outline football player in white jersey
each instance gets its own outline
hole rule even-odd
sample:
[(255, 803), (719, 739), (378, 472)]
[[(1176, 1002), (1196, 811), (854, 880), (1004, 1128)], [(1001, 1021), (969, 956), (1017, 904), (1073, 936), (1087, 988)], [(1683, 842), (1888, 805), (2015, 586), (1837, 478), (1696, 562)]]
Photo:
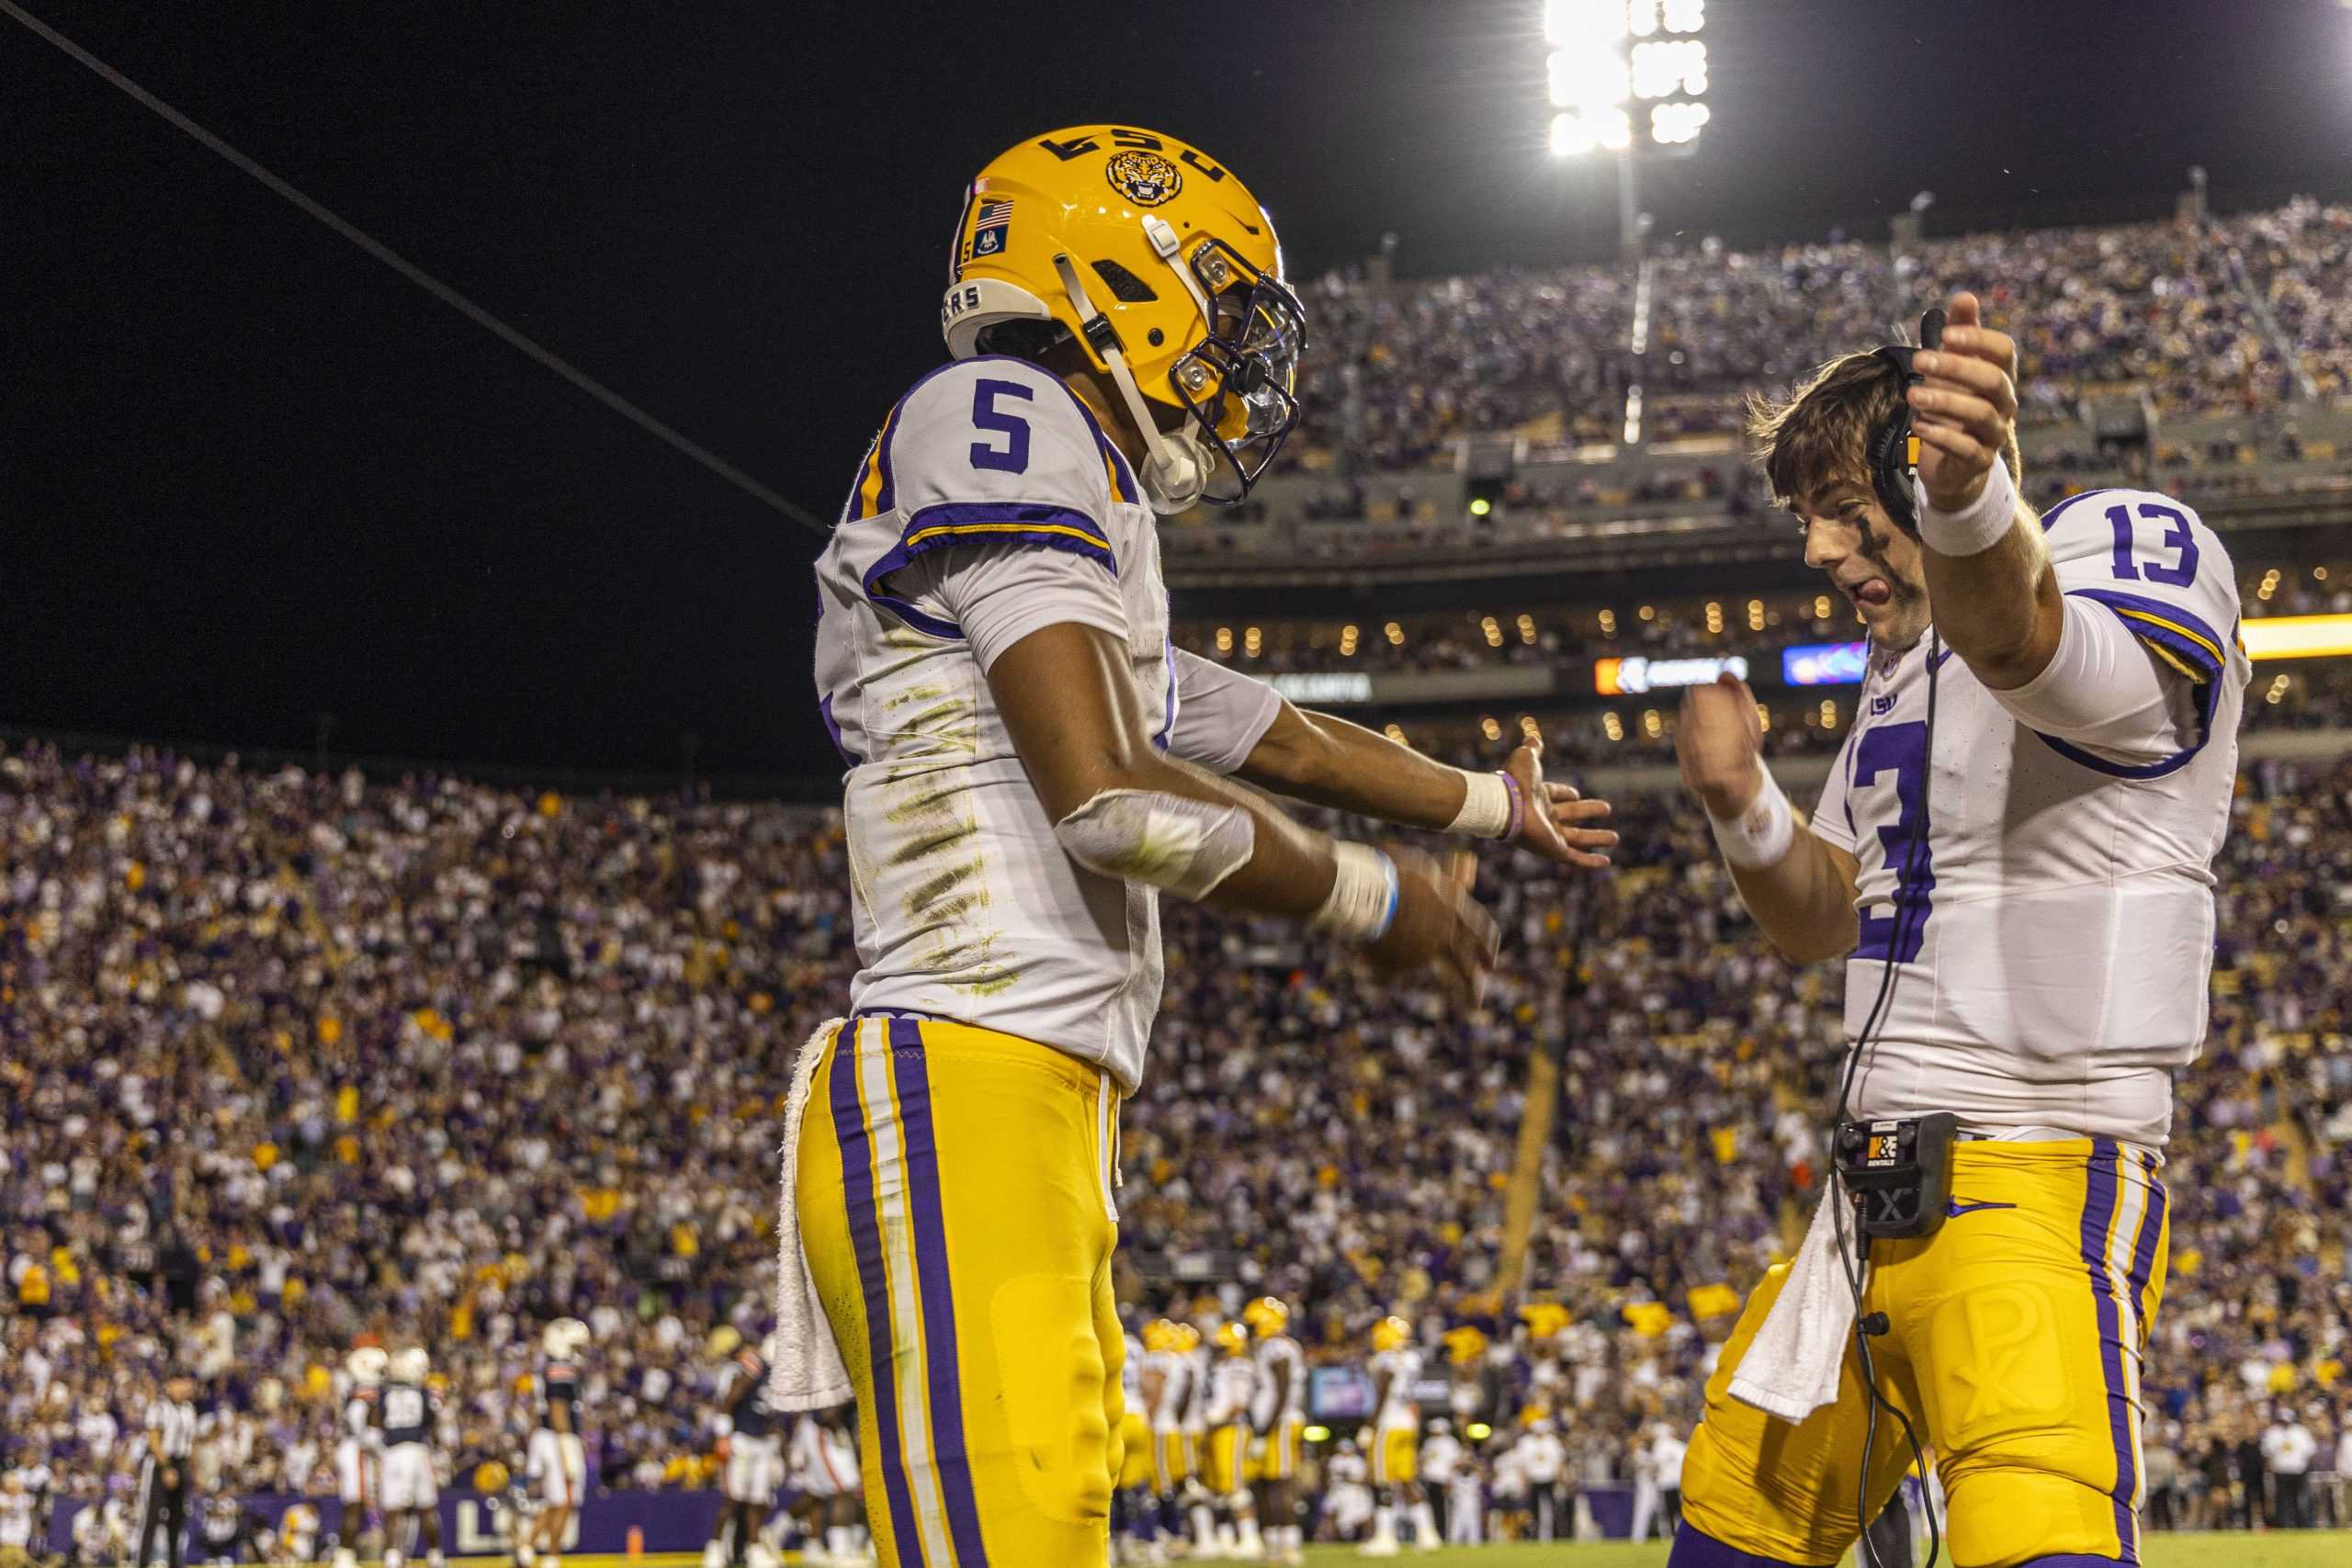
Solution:
[(1375, 1325), (1373, 1331), (1374, 1352), (1367, 1368), (1374, 1386), (1374, 1438), (1370, 1456), (1375, 1505), (1372, 1536), (1363, 1548), (1366, 1555), (1395, 1555), (1397, 1551), (1396, 1514), (1400, 1500), (1409, 1509), (1416, 1549), (1434, 1551), (1441, 1543), (1434, 1511), (1422, 1486), (1418, 1467), (1419, 1410), (1411, 1392), (1424, 1364), (1421, 1352), (1413, 1345), (1411, 1326), (1402, 1316), (1389, 1315)]
[(1263, 1444), (1263, 1460), (1260, 1476), (1263, 1495), (1260, 1513), (1270, 1561), (1291, 1565), (1303, 1561), (1295, 1481), (1306, 1424), (1306, 1375), (1302, 1348), (1286, 1331), (1290, 1308), (1281, 1300), (1269, 1294), (1245, 1304), (1242, 1316), (1256, 1337), (1257, 1388), (1252, 1408), (1252, 1423)]
[(521, 1568), (559, 1568), (567, 1531), (571, 1529), (586, 1492), (585, 1452), (582, 1423), (579, 1354), (593, 1337), (587, 1325), (577, 1318), (561, 1318), (543, 1329), (538, 1420), (526, 1450), (526, 1477), (538, 1487), (538, 1507), (515, 1555)]
[[(2171, 1118), (2171, 1074), (2195, 1059), (2205, 1032), (2215, 915), (2211, 868), (2228, 823), (2247, 660), (2237, 640), (2238, 591), (2228, 550), (2188, 506), (2132, 488), (2081, 493), (2038, 517), (2018, 500), (2013, 343), (1958, 294), (1939, 348), (1846, 355), (1756, 418), (1767, 476), (1804, 528), (1807, 557), (1856, 607), (1871, 638), (1858, 715), (1809, 823), (1801, 825), (1761, 761), (1753, 698), (1734, 682), (1690, 694), (1676, 734), (1685, 784), (1705, 807), (1746, 904), (1767, 937), (1799, 963), (1846, 955), (1851, 1097), (1834, 1148), (1870, 1201), (1826, 1203), (1792, 1269), (1831, 1271), (1827, 1290), (1782, 1289), (1790, 1266), (1769, 1272), (1724, 1350), (1687, 1460), (1675, 1567), (1834, 1561), (1891, 1494), (1911, 1448), (1892, 1416), (1867, 1440), (1871, 1381), (1938, 1460), (1950, 1501), (1951, 1557), (1971, 1566), (2136, 1560), (2140, 1493), (2140, 1361), (2165, 1280), (2166, 1203), (2157, 1172)], [(1905, 412), (1916, 415), (1916, 484), (1905, 471)], [(1867, 1249), (1859, 1319), (1846, 1266)]]
[(767, 1399), (767, 1382), (776, 1347), (770, 1343), (745, 1345), (739, 1331), (727, 1325), (713, 1334), (712, 1349), (729, 1358), (718, 1379), (715, 1420), (725, 1461), (721, 1488), (724, 1500), (703, 1553), (703, 1568), (741, 1568), (748, 1559), (753, 1568), (774, 1568), (773, 1554), (761, 1539), (784, 1473), (783, 1438)]
[(381, 1347), (363, 1346), (350, 1352), (345, 1367), (345, 1388), (341, 1414), (342, 1427), (334, 1452), (339, 1509), (330, 1553), (334, 1568), (355, 1568), (368, 1528), (368, 1510), (374, 1506), (379, 1459), (374, 1412), (390, 1356)]
[(1204, 1481), (1216, 1517), (1214, 1544), (1195, 1542), (1201, 1556), (1216, 1551), (1254, 1561), (1264, 1557), (1264, 1546), (1250, 1486), (1249, 1454), (1254, 1434), (1252, 1412), (1259, 1392), (1259, 1372), (1251, 1355), (1249, 1328), (1238, 1320), (1222, 1323), (1211, 1336), (1216, 1353), (1209, 1370), (1204, 1415), (1207, 1427), (1203, 1450)]
[(381, 1494), (387, 1536), (383, 1568), (401, 1568), (414, 1536), (421, 1530), (427, 1544), (430, 1568), (443, 1568), (444, 1558), (438, 1513), (437, 1480), (431, 1446), (438, 1416), (437, 1400), (426, 1385), (430, 1373), (429, 1355), (422, 1347), (410, 1346), (392, 1353), (374, 1409), (381, 1452)]
[[(1099, 125), (1026, 141), (989, 163), (968, 189), (942, 317), (951, 361), (919, 379), (882, 422), (818, 566), (817, 697), (846, 763), (843, 807), (859, 970), (849, 1019), (814, 1040), (791, 1104), (779, 1321), (797, 1321), (814, 1293), (832, 1342), (782, 1395), (790, 1409), (855, 1392), (882, 1559), (1098, 1562), (1105, 1551), (1123, 1343), (1110, 1286), (1117, 1107), (1138, 1085), (1161, 987), (1159, 896), (1295, 919), (1363, 952), (1385, 973), (1474, 993), (1496, 947), (1493, 924), (1469, 897), (1469, 868), (1339, 840), (1294, 824), (1256, 790), (1463, 836), (1509, 839), (1560, 862), (1597, 865), (1612, 834), (1585, 825), (1606, 807), (1544, 783), (1532, 748), (1494, 773), (1456, 771), (1345, 722), (1298, 713), (1262, 682), (1171, 647), (1155, 514), (1243, 497), (1297, 419), (1292, 389), (1306, 328), (1267, 213), (1227, 168), (1172, 137)], [(989, 1313), (1018, 1314), (1028, 1332), (988, 1337)]]
[(801, 1489), (814, 1503), (811, 1529), (821, 1533), (822, 1552), (812, 1550), (804, 1555), (805, 1562), (847, 1568), (869, 1561), (865, 1547), (858, 1446), (850, 1428), (852, 1410), (845, 1407), (801, 1415), (794, 1424), (790, 1450), (790, 1469)]

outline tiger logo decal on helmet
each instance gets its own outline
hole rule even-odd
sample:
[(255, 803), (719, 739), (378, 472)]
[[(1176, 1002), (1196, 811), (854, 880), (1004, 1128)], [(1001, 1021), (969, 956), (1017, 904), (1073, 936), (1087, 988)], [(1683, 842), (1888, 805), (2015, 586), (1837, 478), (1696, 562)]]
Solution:
[(1156, 208), (1181, 193), (1183, 175), (1176, 164), (1156, 152), (1128, 151), (1114, 154), (1108, 163), (1106, 173), (1110, 185), (1138, 206)]
[(1137, 474), (1156, 512), (1176, 513), (1200, 502), (1236, 505), (1271, 465), (1299, 417), (1296, 378), (1306, 338), (1305, 310), (1284, 278), (1281, 250), (1270, 214), (1231, 172), (1196, 148), (1160, 133), (1112, 125), (1067, 129), (1018, 144), (989, 163), (968, 186), (950, 255), (941, 328), (954, 358), (998, 353), (1045, 364), (1050, 355), (1080, 357), (1145, 443)]

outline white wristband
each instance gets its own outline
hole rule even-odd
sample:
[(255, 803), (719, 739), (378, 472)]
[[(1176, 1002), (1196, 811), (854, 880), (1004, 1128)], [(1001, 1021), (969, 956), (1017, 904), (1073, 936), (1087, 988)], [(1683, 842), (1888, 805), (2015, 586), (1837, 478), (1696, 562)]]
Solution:
[(1916, 497), (1921, 540), (1928, 547), (1946, 557), (1962, 557), (1982, 553), (1998, 543), (2015, 525), (2017, 491), (2006, 462), (1996, 457), (1979, 498), (1957, 513), (1939, 512), (1928, 500), (1924, 485), (1918, 486)]
[(1345, 939), (1363, 942), (1375, 942), (1386, 932), (1395, 919), (1400, 896), (1399, 874), (1391, 857), (1363, 843), (1339, 842), (1334, 847), (1336, 874), (1330, 894), (1308, 919), (1310, 930), (1331, 932)]
[(1791, 804), (1769, 771), (1759, 765), (1763, 782), (1754, 800), (1736, 820), (1727, 821), (1708, 814), (1709, 824), (1727, 863), (1737, 869), (1764, 869), (1778, 863), (1788, 852), (1793, 841), (1796, 827)]
[(1514, 791), (1504, 774), (1496, 772), (1476, 773), (1462, 771), (1466, 794), (1455, 818), (1443, 829), (1447, 834), (1484, 839), (1497, 839), (1506, 836), (1513, 818)]

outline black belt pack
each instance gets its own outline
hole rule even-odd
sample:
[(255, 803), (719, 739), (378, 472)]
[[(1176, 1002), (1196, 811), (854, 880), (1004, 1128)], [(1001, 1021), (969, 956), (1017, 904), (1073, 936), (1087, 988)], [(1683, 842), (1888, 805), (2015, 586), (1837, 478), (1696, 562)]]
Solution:
[(1914, 1238), (1932, 1235), (1945, 1220), (1951, 1190), (1952, 1148), (1957, 1137), (1957, 1116), (1945, 1111), (1918, 1118), (1840, 1122), (1836, 1134), (1837, 1169), (1855, 1205), (1858, 1229), (1872, 1237)]

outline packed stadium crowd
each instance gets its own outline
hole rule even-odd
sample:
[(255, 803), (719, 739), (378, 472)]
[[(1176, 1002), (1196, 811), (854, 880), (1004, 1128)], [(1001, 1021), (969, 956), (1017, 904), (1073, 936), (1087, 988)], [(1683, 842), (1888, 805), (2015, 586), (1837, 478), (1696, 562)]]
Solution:
[[(569, 1314), (590, 1325), (582, 1401), (597, 1485), (645, 1489), (711, 1483), (714, 1328), (756, 1336), (768, 1311), (778, 1115), (792, 1050), (845, 996), (853, 958), (839, 819), (775, 805), (523, 795), (442, 776), (254, 770), (148, 750), (76, 757), (28, 743), (0, 756), (0, 1249), (6, 1252), (5, 1469), (45, 1464), (63, 1496), (119, 1495), (138, 1457), (138, 1414), (169, 1369), (197, 1379), (209, 1437), (198, 1480), (205, 1489), (328, 1492), (343, 1356), (357, 1342), (428, 1346), (445, 1389), (444, 1448), (453, 1474), (517, 1461), (529, 1421), (537, 1325)], [(1442, 1415), (1497, 1433), (1464, 1462), (1493, 1461), (1544, 1416), (1556, 1422), (1575, 1480), (1630, 1477), (1654, 1420), (1683, 1428), (1740, 1294), (1786, 1247), (1812, 1189), (1841, 996), (1831, 967), (1792, 972), (1746, 924), (1698, 818), (1669, 798), (1621, 801), (1619, 867), (1608, 878), (1558, 877), (1531, 861), (1487, 864), (1507, 957), (1478, 1012), (1383, 984), (1284, 930), (1170, 913), (1167, 999), (1145, 1089), (1125, 1111), (1124, 1293), (1136, 1309), (1214, 1323), (1261, 1292), (1286, 1297), (1312, 1360), (1361, 1363), (1374, 1323), (1399, 1313), (1453, 1387)], [(2223, 863), (2212, 1039), (2183, 1084), (2169, 1161), (2177, 1241), (2150, 1387), (2153, 1451), (2174, 1453), (2182, 1518), (2206, 1520), (2247, 1494), (2235, 1445), (2281, 1408), (2312, 1429), (2324, 1474), (2347, 1426), (2344, 1363), (2352, 1321), (2352, 1047), (2342, 1008), (2352, 983), (2352, 762), (2312, 771), (2249, 765)], [(1528, 1310), (1497, 1294), (1506, 1173), (1534, 1052), (1559, 1062), (1562, 1106), (1527, 1262)]]
[(1419, 467), (1457, 436), (1523, 429), (1561, 441), (1614, 439), (1629, 386), (1643, 387), (1652, 437), (1735, 430), (1741, 391), (1790, 380), (1830, 355), (1883, 340), (1955, 287), (1983, 288), (1990, 324), (2019, 334), (2024, 418), (2061, 419), (2086, 391), (2139, 388), (2169, 412), (2260, 412), (2303, 394), (2335, 395), (2352, 384), (2352, 209), (2299, 200), (2281, 209), (2218, 220), (1975, 234), (1903, 248), (1841, 241), (1741, 253), (1711, 240), (1651, 260), (1644, 336), (1634, 351), (1638, 286), (1631, 266), (1600, 265), (1485, 274), (1376, 286), (1332, 276), (1307, 299), (1317, 347), (1302, 401), (1308, 412), (1291, 461), (1314, 468), (1340, 453), (1369, 468)]

